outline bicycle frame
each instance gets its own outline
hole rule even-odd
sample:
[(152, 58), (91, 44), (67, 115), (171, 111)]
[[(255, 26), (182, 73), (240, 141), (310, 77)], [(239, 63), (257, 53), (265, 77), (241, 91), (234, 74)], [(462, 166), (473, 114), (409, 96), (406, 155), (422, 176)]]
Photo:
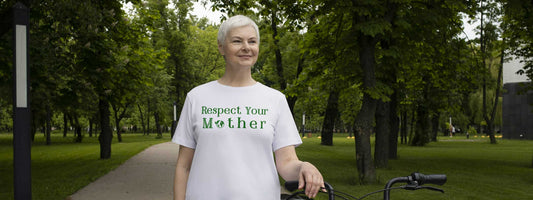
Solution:
[[(354, 197), (350, 195), (339, 191), (335, 191), (329, 183), (325, 182), (325, 188), (327, 192), (320, 192), (323, 193), (328, 193), (328, 200), (334, 200), (336, 195), (337, 196), (347, 200), (349, 198), (358, 200), (366, 197), (372, 194), (378, 193), (383, 191), (383, 200), (390, 200), (390, 190), (395, 189), (417, 190), (418, 189), (428, 189), (444, 193), (444, 191), (438, 188), (427, 186), (421, 186), (427, 183), (431, 184), (442, 185), (447, 181), (446, 175), (442, 174), (426, 175), (420, 173), (414, 172), (410, 176), (402, 177), (397, 177), (389, 180), (386, 185), (384, 189), (369, 193), (359, 198)], [(295, 191), (298, 187), (298, 181), (290, 181), (285, 183), (285, 188), (291, 191)], [(295, 192), (286, 200), (296, 197), (301, 197), (299, 196), (305, 192)], [(398, 187), (391, 187), (396, 183), (406, 183), (408, 184)], [(335, 192), (340, 193), (336, 194)]]

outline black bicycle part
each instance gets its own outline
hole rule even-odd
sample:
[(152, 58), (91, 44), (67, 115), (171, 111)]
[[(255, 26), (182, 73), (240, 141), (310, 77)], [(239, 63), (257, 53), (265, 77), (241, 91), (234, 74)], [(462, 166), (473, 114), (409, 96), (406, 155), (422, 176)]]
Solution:
[[(298, 189), (299, 183), (298, 181), (289, 181), (285, 182), (285, 187), (288, 191), (292, 192)], [(335, 196), (333, 188), (329, 183), (325, 182), (324, 183), (325, 188), (320, 188), (322, 189), (326, 189), (328, 196), (329, 199), (334, 199)], [(298, 193), (293, 193), (297, 195), (291, 195), (289, 199), (293, 197), (297, 196), (304, 193), (305, 192), (296, 192)], [(324, 193), (321, 191), (320, 191), (320, 192)], [(305, 189), (305, 184), (304, 187)]]
[(446, 175), (442, 174), (425, 175), (421, 173), (416, 172), (406, 177), (399, 177), (389, 180), (385, 187), (384, 192), (384, 200), (390, 200), (390, 189), (394, 183), (407, 183), (407, 185), (403, 186), (402, 185), (402, 189), (412, 190), (423, 189), (429, 189), (437, 191), (444, 192), (443, 190), (436, 188), (432, 187), (420, 186), (426, 184), (433, 184), (442, 185), (446, 183), (447, 179)]
[[(330, 200), (332, 200), (336, 197), (339, 197), (343, 199), (348, 200), (348, 198), (359, 200), (364, 198), (370, 195), (375, 193), (384, 192), (383, 200), (390, 200), (390, 190), (399, 189), (411, 190), (426, 189), (437, 191), (444, 193), (445, 192), (441, 189), (429, 186), (421, 186), (427, 184), (431, 184), (442, 185), (446, 183), (447, 179), (446, 175), (440, 174), (425, 175), (421, 173), (416, 172), (409, 175), (411, 176), (393, 178), (388, 181), (384, 189), (376, 191), (366, 194), (359, 198), (354, 197), (349, 194), (339, 191), (335, 191), (332, 186), (328, 182), (324, 182), (325, 188), (326, 192), (320, 191), (320, 193), (327, 193)], [(285, 184), (285, 188), (291, 192), (293, 192), (298, 189), (298, 181), (287, 181)], [(310, 199), (302, 196), (306, 193), (304, 191), (300, 191), (292, 194), (286, 199)], [(406, 183), (408, 184), (397, 187), (393, 187), (391, 186), (396, 183)]]

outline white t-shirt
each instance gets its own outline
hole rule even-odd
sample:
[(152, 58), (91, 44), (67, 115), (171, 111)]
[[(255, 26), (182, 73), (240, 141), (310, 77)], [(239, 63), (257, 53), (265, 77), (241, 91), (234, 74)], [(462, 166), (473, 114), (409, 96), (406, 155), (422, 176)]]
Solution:
[(222, 85), (216, 81), (212, 81), (194, 88), (187, 95), (176, 130), (172, 141), (183, 146), (195, 149), (194, 155), (187, 185), (186, 199), (195, 200), (232, 199), (230, 200), (251, 199), (278, 200), (280, 196), (280, 184), (274, 160), (273, 152), (280, 148), (292, 145), (296, 146), (302, 143), (285, 97), (282, 93), (259, 83), (245, 87), (233, 87)]

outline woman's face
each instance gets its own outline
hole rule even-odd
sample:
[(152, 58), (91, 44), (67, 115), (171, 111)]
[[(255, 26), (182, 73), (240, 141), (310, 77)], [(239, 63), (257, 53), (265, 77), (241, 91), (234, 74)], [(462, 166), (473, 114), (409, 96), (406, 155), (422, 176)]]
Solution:
[(225, 56), (226, 63), (228, 67), (250, 67), (254, 65), (257, 60), (259, 48), (259, 43), (255, 29), (251, 26), (245, 26), (241, 27), (232, 28), (227, 35), (223, 44), (219, 44), (219, 51), (221, 55)]

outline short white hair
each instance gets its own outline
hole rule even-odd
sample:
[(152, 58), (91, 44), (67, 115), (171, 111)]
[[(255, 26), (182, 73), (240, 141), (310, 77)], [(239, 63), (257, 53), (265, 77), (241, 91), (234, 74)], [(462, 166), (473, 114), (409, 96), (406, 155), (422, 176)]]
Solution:
[(242, 27), (246, 26), (250, 26), (255, 29), (257, 35), (257, 39), (259, 42), (260, 36), (258, 27), (254, 21), (248, 17), (241, 15), (237, 15), (232, 17), (231, 17), (227, 20), (221, 24), (218, 33), (217, 40), (219, 44), (223, 44), (226, 38), (226, 35), (234, 28)]

